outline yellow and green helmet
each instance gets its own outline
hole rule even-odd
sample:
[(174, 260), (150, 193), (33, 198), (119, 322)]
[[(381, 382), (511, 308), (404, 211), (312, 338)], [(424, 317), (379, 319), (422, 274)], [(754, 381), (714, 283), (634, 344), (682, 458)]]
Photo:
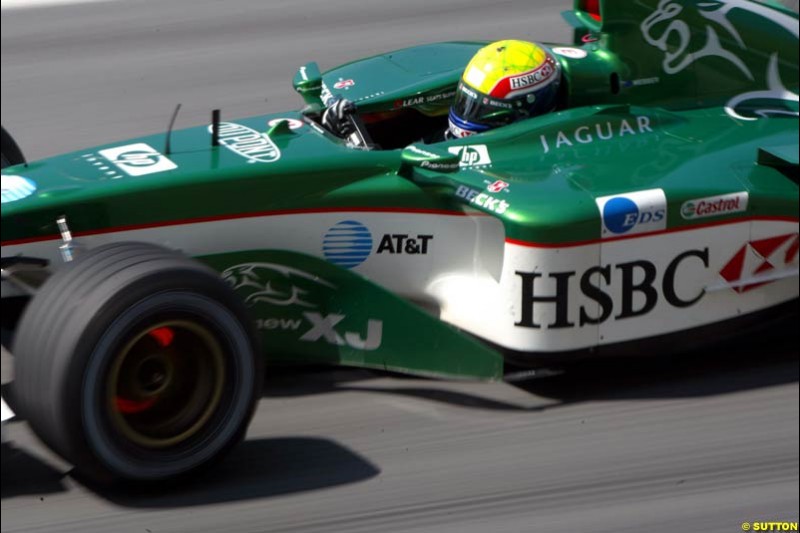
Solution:
[(457, 88), (454, 104), (450, 107), (449, 120), (449, 131), (452, 136), (458, 138), (512, 123), (520, 119), (536, 116), (550, 111), (555, 107), (561, 78), (559, 63), (549, 51), (534, 43), (516, 40), (505, 40), (495, 42), (479, 50), (467, 66)]

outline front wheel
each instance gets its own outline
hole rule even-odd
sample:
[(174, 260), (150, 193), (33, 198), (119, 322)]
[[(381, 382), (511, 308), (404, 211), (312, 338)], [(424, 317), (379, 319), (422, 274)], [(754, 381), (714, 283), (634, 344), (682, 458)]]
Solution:
[(243, 304), (217, 273), (197, 262), (172, 251), (148, 244), (122, 243), (103, 246), (83, 254), (57, 271), (42, 287), (23, 313), (14, 346), (16, 368), (15, 391), (20, 411), (37, 435), (50, 447), (88, 476), (104, 481), (111, 478), (139, 481), (155, 481), (173, 478), (197, 470), (223, 455), (243, 437), (260, 393), (262, 365), (255, 335)]

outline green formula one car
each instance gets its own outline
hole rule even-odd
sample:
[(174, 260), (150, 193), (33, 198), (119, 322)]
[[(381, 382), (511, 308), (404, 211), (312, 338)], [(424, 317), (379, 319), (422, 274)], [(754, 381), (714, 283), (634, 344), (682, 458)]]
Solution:
[[(556, 111), (466, 137), (432, 141), (443, 130), (466, 64), (487, 43), (453, 42), (413, 47), (349, 63), (322, 74), (313, 62), (300, 68), (293, 83), (305, 102), (303, 110), (225, 121), (215, 113), (210, 125), (96, 147), (29, 163), (4, 129), (2, 148), (2, 291), (4, 326), (13, 332), (15, 375), (12, 404), (44, 442), (78, 468), (95, 476), (150, 481), (180, 476), (212, 462), (242, 438), (260, 393), (263, 363), (300, 362), (350, 365), (450, 378), (500, 379), (505, 361), (528, 366), (555, 365), (586, 355), (646, 353), (699, 345), (795, 310), (798, 294), (798, 16), (766, 1), (578, 0), (565, 17), (574, 29), (573, 43), (546, 45), (562, 75)], [(346, 139), (324, 127), (323, 112), (344, 97), (355, 104)]]

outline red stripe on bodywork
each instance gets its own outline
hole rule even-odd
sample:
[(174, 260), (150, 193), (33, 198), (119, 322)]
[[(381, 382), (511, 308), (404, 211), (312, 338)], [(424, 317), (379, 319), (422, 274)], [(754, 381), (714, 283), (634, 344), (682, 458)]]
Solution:
[[(200, 217), (185, 219), (128, 225), (74, 232), (73, 237), (89, 236), (154, 228), (250, 218), (287, 215), (327, 213), (352, 212), (394, 213), (415, 214), (428, 214), (450, 216), (468, 216), (465, 212), (435, 209), (415, 208), (396, 208), (388, 207), (380, 208), (358, 207), (350, 207), (346, 208), (318, 208), (281, 210)], [(61, 239), (59, 233), (42, 236), (2, 241), (2, 246), (9, 246)]]

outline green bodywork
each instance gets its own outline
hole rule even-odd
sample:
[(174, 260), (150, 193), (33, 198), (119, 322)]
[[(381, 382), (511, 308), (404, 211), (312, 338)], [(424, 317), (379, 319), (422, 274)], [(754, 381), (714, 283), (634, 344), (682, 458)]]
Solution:
[[(469, 377), (499, 377), (502, 373), (503, 361), (496, 352), (438, 320), (434, 320), (420, 308), (355, 274), (314, 257), (287, 251), (249, 251), (201, 257), (203, 261), (223, 273), (223, 277), (232, 284), (257, 316), (256, 327), (264, 333), (262, 339), (263, 347), (274, 363), (300, 361), (326, 364), (340, 364), (450, 378)], [(268, 285), (272, 292), (289, 293), (295, 286), (303, 293), (302, 299), (315, 303), (314, 309), (304, 309), (300, 306), (287, 306), (248, 283), (248, 276)], [(393, 327), (384, 327), (379, 317), (390, 316)], [(314, 279), (301, 276), (306, 272), (314, 272)]]
[[(37, 183), (37, 191), (25, 199), (2, 204), (2, 245), (17, 244), (58, 235), (55, 219), (66, 214), (74, 236), (267, 212), (366, 207), (461, 213), (470, 209), (482, 210), (502, 221), (506, 238), (548, 245), (569, 244), (598, 238), (600, 221), (595, 198), (651, 188), (662, 188), (668, 199), (669, 228), (698, 224), (680, 216), (681, 205), (691, 199), (747, 190), (750, 199), (747, 210), (719, 218), (763, 216), (798, 217), (798, 36), (796, 14), (763, 4), (752, 4), (755, 13), (721, 2), (669, 2), (683, 6), (679, 16), (657, 15), (663, 1), (600, 1), (599, 20), (583, 10), (582, 0), (564, 15), (574, 28), (575, 42), (566, 46), (586, 57), (559, 56), (565, 81), (559, 109), (556, 112), (464, 139), (415, 146), (440, 154), (458, 153), (464, 164), (458, 172), (439, 172), (413, 163), (401, 147), (383, 150), (358, 150), (326, 132), (298, 111), (233, 120), (234, 126), (223, 125), (222, 146), (212, 146), (208, 125), (172, 132), (170, 159), (176, 168), (148, 175), (128, 176), (104, 161), (98, 152), (127, 143), (114, 143), (4, 169), (4, 175), (21, 175)], [(371, 283), (312, 257), (282, 257), (305, 265), (333, 283), (350, 287), (345, 301), (330, 301), (329, 310), (358, 309), (347, 314), (353, 328), (364, 327), (376, 305), (391, 307), (391, 314), (410, 328), (424, 332), (441, 350), (417, 339), (385, 339), (383, 345), (395, 347), (373, 354), (339, 346), (319, 349), (319, 343), (283, 343), (279, 337), (264, 336), (273, 354), (285, 347), (303, 358), (448, 376), (499, 377), (499, 356)], [(424, 45), (358, 60), (322, 74), (323, 86), (304, 88), (306, 99), (330, 101), (331, 94), (354, 100), (365, 120), (416, 112), (422, 118), (441, 117), (441, 126), (464, 67), (475, 52), (486, 43), (456, 42)], [(245, 126), (263, 135), (273, 146), (262, 147), (253, 158), (226, 146), (225, 127)], [(487, 208), (471, 201), (458, 191), (485, 189), (487, 180), (508, 182), (507, 209)], [(284, 251), (241, 251), (241, 258), (228, 255), (203, 258), (221, 271), (245, 258), (247, 261), (271, 262)], [(469, 166), (468, 148), (449, 150), (451, 147), (485, 145), (491, 164)], [(144, 143), (164, 153), (165, 135), (155, 135), (127, 142)], [(301, 120), (304, 125), (292, 130), (287, 125), (268, 126), (274, 118)], [(439, 355), (422, 357), (423, 348)]]

